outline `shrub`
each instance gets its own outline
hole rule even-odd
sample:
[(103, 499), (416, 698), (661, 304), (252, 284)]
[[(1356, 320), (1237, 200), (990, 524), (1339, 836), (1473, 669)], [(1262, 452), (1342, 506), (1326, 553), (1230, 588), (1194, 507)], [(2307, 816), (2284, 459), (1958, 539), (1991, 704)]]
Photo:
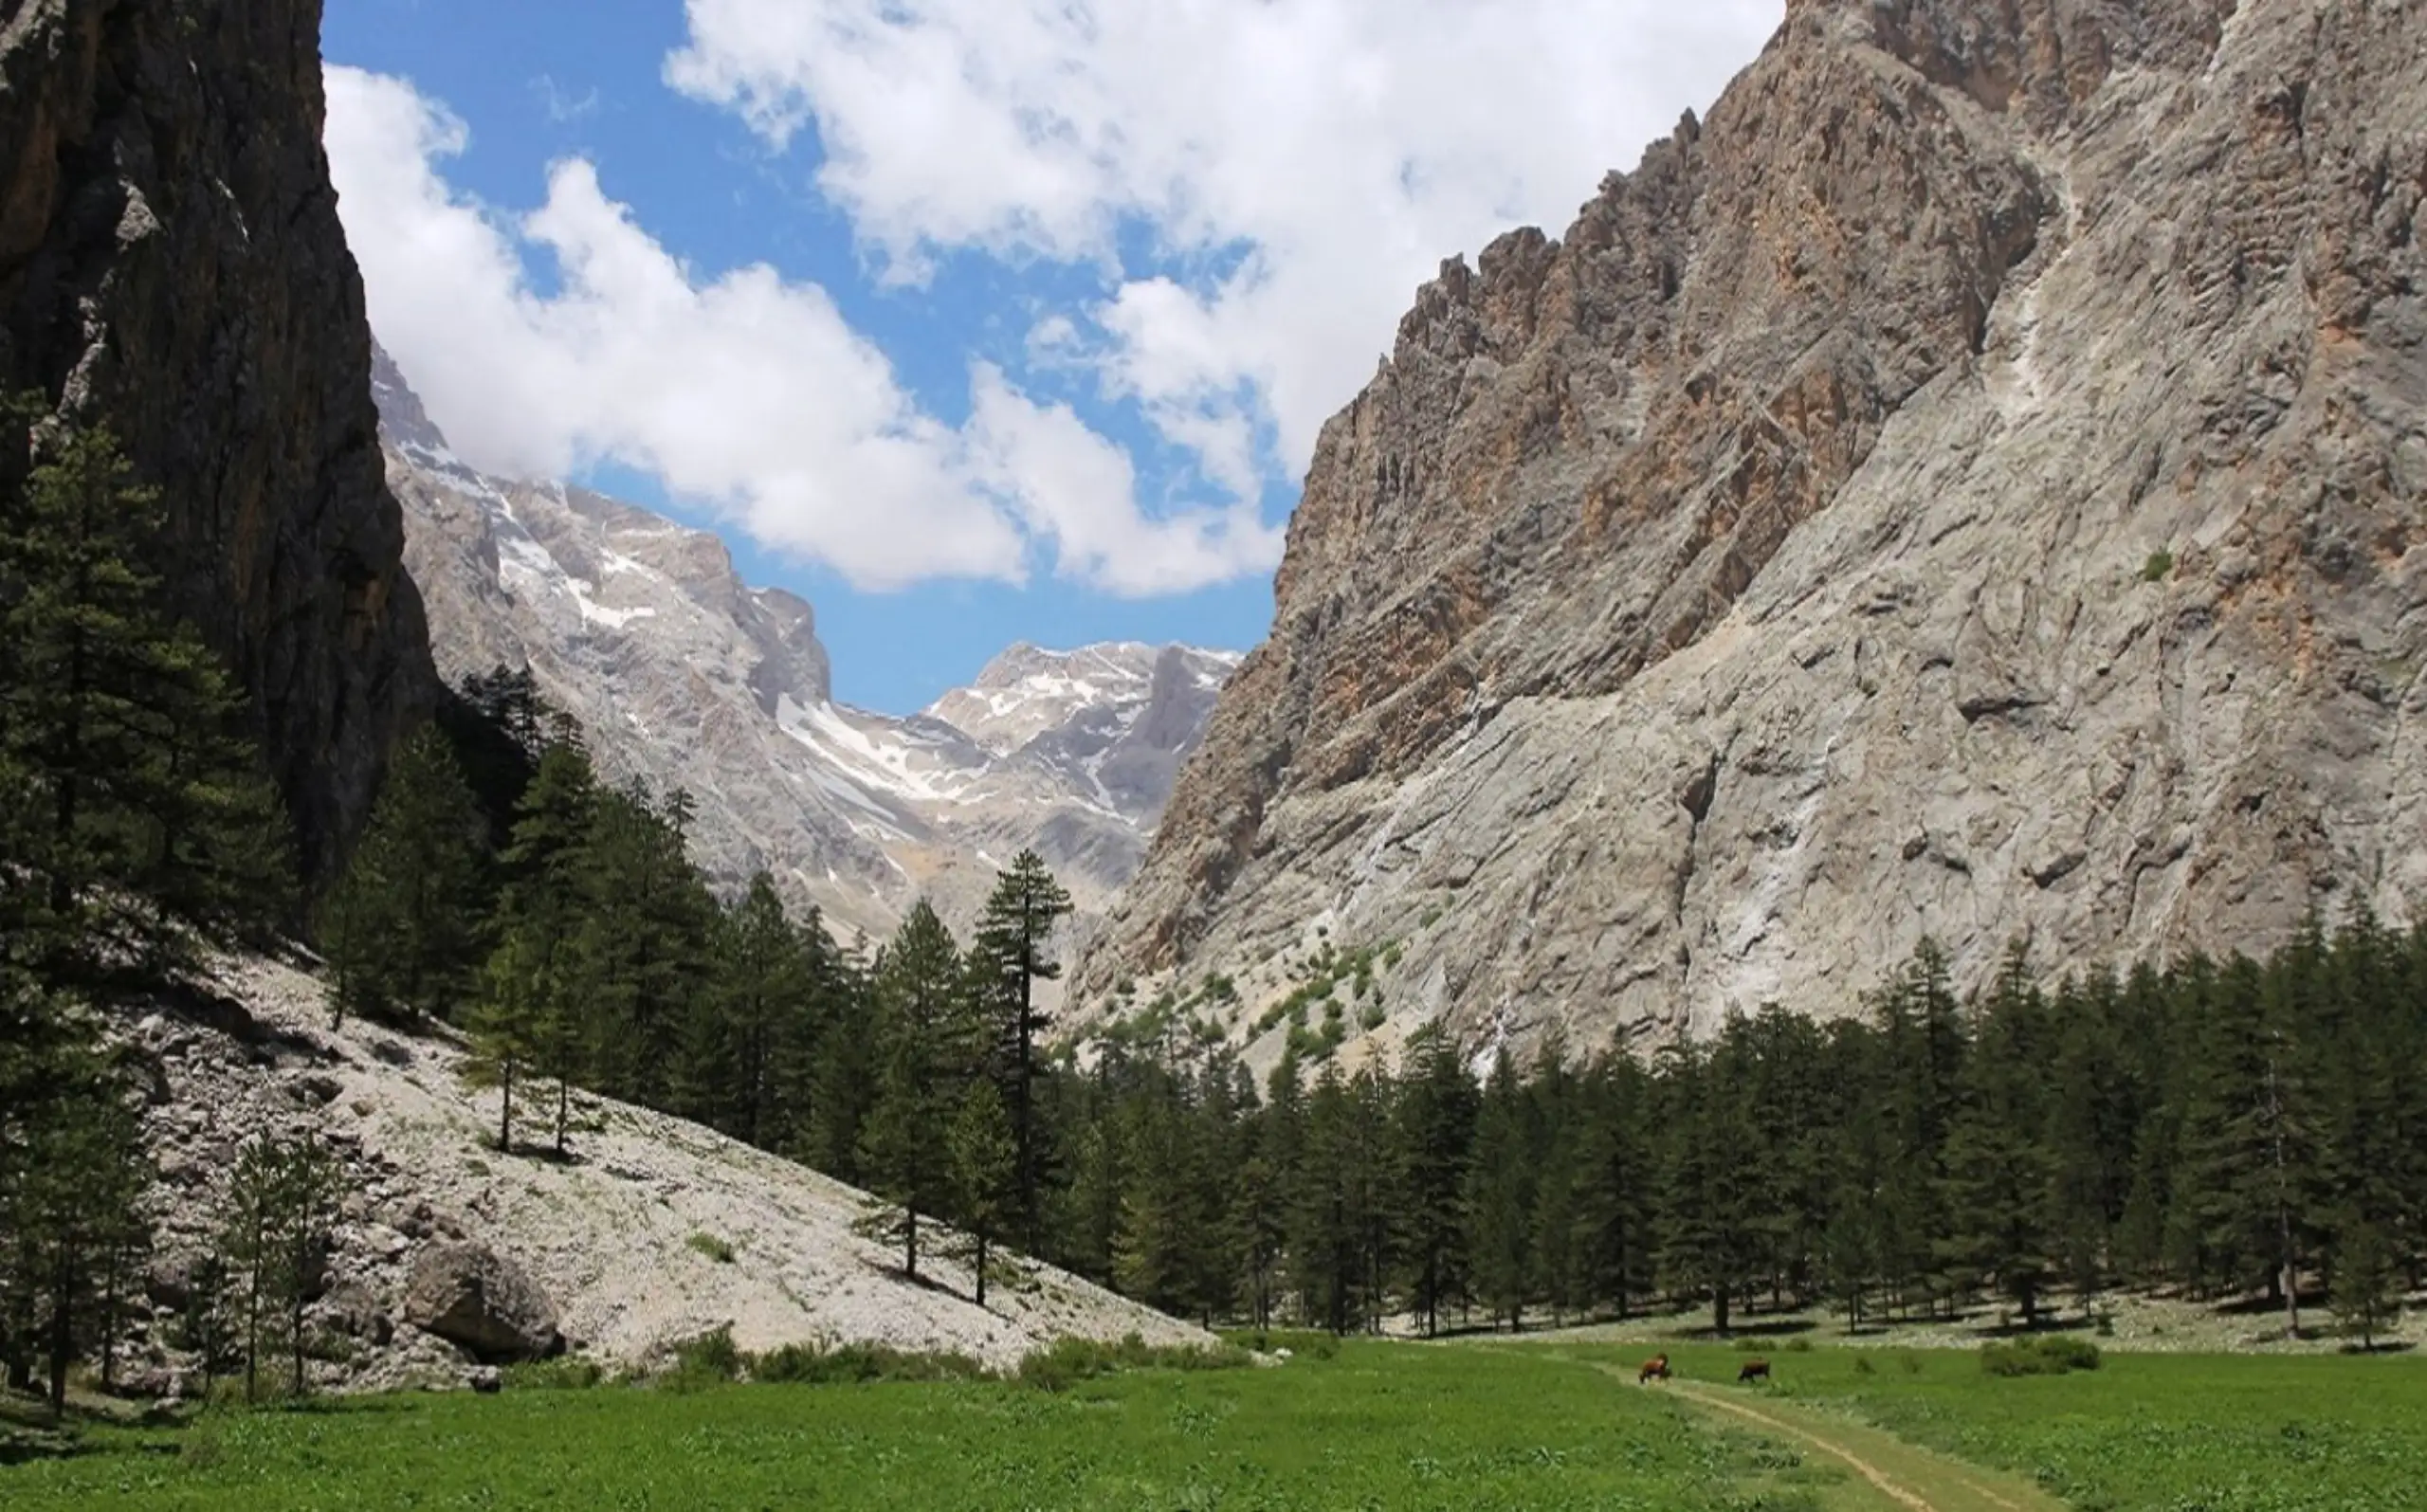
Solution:
[(729, 1324), (675, 1344), (667, 1384), (679, 1389), (731, 1382), (740, 1377), (745, 1360), (734, 1341)]
[(827, 1345), (809, 1343), (786, 1345), (747, 1358), (747, 1375), (753, 1382), (794, 1384), (858, 1384), (878, 1381), (936, 1381), (977, 1379), (988, 1372), (973, 1357), (956, 1353), (910, 1352), (866, 1344)]
[(511, 1365), (505, 1368), (504, 1380), (514, 1390), (586, 1390), (599, 1386), (607, 1379), (604, 1368), (596, 1360), (571, 1355), (550, 1359)]
[(704, 1232), (691, 1234), (686, 1243), (690, 1248), (718, 1264), (734, 1264), (737, 1251), (728, 1241), (715, 1235)]
[(1802, 1336), (1797, 1336), (1789, 1339), (1782, 1347), (1787, 1353), (1809, 1353), (1815, 1348), (1810, 1339)]
[(1089, 1339), (1063, 1338), (1023, 1358), (1016, 1376), (1025, 1385), (1050, 1392), (1060, 1391), (1086, 1380), (1122, 1372), (1146, 1369), (1195, 1370), (1236, 1368), (1252, 1362), (1247, 1351), (1228, 1344), (1208, 1348), (1201, 1346), (1149, 1346), (1134, 1332), (1116, 1344)]
[(2164, 548), (2161, 548), (2147, 556), (2141, 573), (2142, 577), (2145, 582), (2158, 583), (2169, 575), (2175, 564), (2175, 560), (2170, 551)]
[(1980, 1352), (1981, 1367), (1989, 1375), (2007, 1377), (2064, 1374), (2073, 1371), (2092, 1371), (2100, 1368), (2102, 1357), (2098, 1346), (2087, 1340), (2068, 1336), (2051, 1336), (1986, 1345)]

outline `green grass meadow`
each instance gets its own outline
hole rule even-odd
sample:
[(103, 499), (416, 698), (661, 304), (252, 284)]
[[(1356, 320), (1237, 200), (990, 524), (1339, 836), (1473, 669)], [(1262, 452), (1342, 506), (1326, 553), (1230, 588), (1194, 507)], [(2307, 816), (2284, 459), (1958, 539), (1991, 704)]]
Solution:
[[(1971, 1464), (2006, 1469), (2085, 1512), (2427, 1512), (2427, 1360), (2406, 1355), (2284, 1357), (2108, 1354), (2097, 1371), (2016, 1378), (1991, 1377), (1970, 1351), (1819, 1349), (1805, 1353), (1765, 1351), (1776, 1379), (1761, 1394), (1774, 1401), (1858, 1420)], [(1668, 1348), (1682, 1376), (1730, 1383), (1744, 1353), (1724, 1347)], [(1558, 1350), (1570, 1357), (1631, 1369), (1650, 1349), (1607, 1346)]]
[[(1792, 1493), (1793, 1464), (1677, 1402), (1610, 1390), (1606, 1378), (1579, 1363), (1412, 1346), (1352, 1343), (1328, 1361), (1303, 1357), (1280, 1368), (1124, 1373), (1055, 1393), (998, 1382), (846, 1386), (734, 1386), (682, 1393), (625, 1387), (380, 1398), (213, 1418), (179, 1430), (96, 1430), (89, 1453), (0, 1469), (0, 1507), (193, 1508), (721, 1507), (1254, 1509), (1422, 1508), (1592, 1509), (1813, 1508), (1820, 1503)], [(1790, 1494), (1747, 1501), (1743, 1488), (1769, 1484)]]
[[(1943, 1512), (1975, 1504), (1928, 1451), (2013, 1473), (2002, 1482), (2093, 1512), (2386, 1512), (2427, 1507), (2427, 1360), (2113, 1356), (2096, 1372), (2012, 1379), (1989, 1376), (1970, 1353), (1830, 1350), (1771, 1353), (1773, 1387), (1735, 1387), (1738, 1350), (1666, 1346), (1689, 1391), (1636, 1388), (1632, 1370), (1647, 1348), (1502, 1344), (1348, 1344), (1327, 1360), (1304, 1354), (1280, 1368), (1127, 1372), (1052, 1392), (995, 1381), (663, 1390), (624, 1386), (332, 1401), (292, 1410), (215, 1413), (182, 1428), (91, 1428), (82, 1453), (0, 1466), (0, 1508), (593, 1508), (1632, 1509), (1653, 1512), (1844, 1512), (1896, 1504), (1806, 1440), (1748, 1426), (1690, 1394), (1725, 1394), (1865, 1453)], [(1922, 1448), (1909, 1460), (1880, 1429)]]

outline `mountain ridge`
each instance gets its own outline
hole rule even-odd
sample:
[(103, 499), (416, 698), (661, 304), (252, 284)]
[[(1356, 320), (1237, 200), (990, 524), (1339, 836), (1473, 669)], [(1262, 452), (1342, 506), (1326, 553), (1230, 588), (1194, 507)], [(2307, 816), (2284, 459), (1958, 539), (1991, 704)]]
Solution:
[(1077, 975), (1084, 1004), (1118, 1012), (1117, 984), (1236, 976), (1235, 1031), (1272, 1049), (1282, 1032), (1258, 1011), (1305, 982), (1323, 946), (1388, 951), (1379, 1047), (1432, 1018), (1495, 1039), (1699, 1033), (1771, 999), (1841, 1014), (1927, 934), (1949, 945), (1959, 981), (1982, 981), (2013, 938), (2080, 967), (2280, 942), (2312, 906), (2408, 918), (2427, 897), (2427, 535), (2418, 177), (2401, 144), (2421, 125), (2420, 22), (2330, 0), (2162, 7), (2090, 0), (1797, 0), (1768, 47), (1711, 108), (1606, 181), (1561, 240), (1514, 230), (1422, 288), (1374, 383), (1324, 428), (1277, 579), (1274, 632), (1241, 666), (1177, 787), (1154, 847)]
[(877, 714), (838, 702), (812, 606), (787, 590), (748, 586), (717, 537), (582, 487), (493, 478), (458, 458), (384, 350), (374, 366), (391, 485), (405, 508), (408, 561), (428, 600), (436, 661), (452, 681), (499, 665), (530, 666), (541, 691), (581, 722), (607, 774), (692, 795), (691, 847), (713, 881), (730, 889), (765, 868), (795, 901), (815, 903), (838, 927), (882, 937), (921, 895), (958, 925), (973, 918), (997, 866), (1032, 846), (1064, 874), (1082, 908), (1078, 930), (1135, 866), (1184, 749), (1192, 745), (1235, 657), (1189, 647), (1113, 643), (1057, 653), (1022, 643), (997, 655), (973, 683), (905, 718)]

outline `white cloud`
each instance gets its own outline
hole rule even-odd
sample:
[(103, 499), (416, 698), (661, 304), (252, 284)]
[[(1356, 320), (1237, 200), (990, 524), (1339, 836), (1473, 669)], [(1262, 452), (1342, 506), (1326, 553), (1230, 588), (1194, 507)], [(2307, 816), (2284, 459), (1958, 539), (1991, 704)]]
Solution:
[[(1623, 166), (1688, 106), (1706, 103), (1779, 22), (1779, 0), (688, 0), (689, 42), (666, 67), (678, 89), (731, 108), (777, 147), (812, 123), (825, 155), (816, 181), (901, 279), (923, 278), (938, 251), (965, 248), (1108, 266), (1114, 288), (1085, 319), (1096, 328), (1105, 381), (1143, 406), (1170, 441), (1198, 450), (1209, 475), (1236, 489), (1242, 467), (1298, 475), (1323, 421), (1364, 382), (1412, 292), (1442, 257), (1525, 221), (1558, 231), (1608, 169)], [(1161, 243), (1153, 267), (1122, 264), (1117, 233), (1142, 220)], [(1166, 276), (1211, 257), (1231, 270), (1217, 281)], [(1268, 428), (1279, 454), (1256, 457), (1242, 440)]]
[(1117, 592), (1139, 596), (1177, 592), (1266, 568), (1278, 558), (1281, 532), (1261, 522), (1252, 501), (1148, 520), (1128, 503), (1137, 491), (1134, 466), (1125, 452), (1093, 431), (1068, 406), (1043, 406), (1024, 395), (990, 364), (976, 368), (970, 437), (990, 486), (1008, 502), (1033, 535), (1055, 542), (1063, 573)]
[(542, 74), (531, 82), (531, 87), (551, 122), (559, 125), (573, 124), (595, 115), (601, 107), (601, 96), (594, 86), (577, 95), (570, 93), (551, 75)]
[[(468, 145), (465, 125), (399, 80), (332, 66), (326, 138), (349, 241), (364, 271), (373, 324), (457, 449), (481, 467), (520, 475), (561, 476), (608, 458), (656, 474), (671, 490), (712, 506), (768, 546), (827, 562), (862, 586), (891, 587), (939, 575), (1022, 579), (1031, 557), (1049, 551), (1057, 574), (1122, 593), (1172, 592), (1269, 567), (1279, 540), (1246, 509), (1141, 514), (1127, 460), (1066, 410), (1039, 408), (990, 367), (972, 372), (978, 407), (967, 428), (949, 428), (919, 410), (882, 352), (851, 330), (824, 291), (757, 264), (702, 282), (607, 196), (591, 163), (569, 159), (552, 169), (545, 205), (519, 218), (471, 201), (446, 183), (441, 167)], [(553, 259), (560, 286), (542, 293), (525, 274), (525, 257)]]

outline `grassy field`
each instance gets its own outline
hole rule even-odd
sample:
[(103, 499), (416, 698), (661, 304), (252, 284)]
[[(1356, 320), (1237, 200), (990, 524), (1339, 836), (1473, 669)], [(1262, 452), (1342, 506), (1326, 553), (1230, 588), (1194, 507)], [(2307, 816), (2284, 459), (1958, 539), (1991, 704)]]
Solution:
[[(2084, 1512), (2402, 1512), (2427, 1508), (2427, 1361), (2407, 1356), (2268, 1357), (2109, 1354), (2097, 1371), (2022, 1378), (1992, 1378), (1971, 1352), (1822, 1350), (1765, 1354), (1777, 1376), (1761, 1400), (1823, 1429), (1851, 1420), (1977, 1466), (2003, 1467)], [(1687, 1382), (1731, 1382), (1743, 1354), (1728, 1348), (1664, 1346)], [(1629, 1371), (1645, 1356), (1644, 1347), (1552, 1347), (1546, 1352)]]
[(1351, 1344), (1330, 1361), (1303, 1357), (1281, 1368), (1123, 1374), (1053, 1393), (993, 1382), (818, 1387), (740, 1386), (681, 1394), (630, 1388), (389, 1398), (215, 1418), (183, 1431), (95, 1430), (92, 1453), (0, 1469), (0, 1507), (247, 1508), (442, 1507), (1267, 1508), (1749, 1509), (1781, 1512), (1826, 1507), (1814, 1494), (1848, 1478), (1836, 1468), (1814, 1469), (1677, 1399), (1609, 1389), (1607, 1379), (1579, 1362), (1385, 1344)]
[(2111, 1356), (2099, 1372), (1998, 1379), (1958, 1352), (1816, 1351), (1769, 1354), (1778, 1380), (1765, 1390), (1734, 1386), (1738, 1351), (1670, 1346), (1681, 1378), (1664, 1390), (1633, 1383), (1640, 1348), (1504, 1343), (1439, 1346), (1365, 1343), (1271, 1369), (1128, 1373), (1053, 1393), (996, 1382), (653, 1390), (626, 1387), (374, 1399), (210, 1417), (185, 1429), (92, 1429), (86, 1453), (0, 1467), (0, 1506), (186, 1508), (591, 1507), (1141, 1508), (1609, 1508), (1666, 1512), (2042, 1512), (2060, 1504), (2104, 1512), (2389, 1512), (2427, 1507), (2427, 1361)]

